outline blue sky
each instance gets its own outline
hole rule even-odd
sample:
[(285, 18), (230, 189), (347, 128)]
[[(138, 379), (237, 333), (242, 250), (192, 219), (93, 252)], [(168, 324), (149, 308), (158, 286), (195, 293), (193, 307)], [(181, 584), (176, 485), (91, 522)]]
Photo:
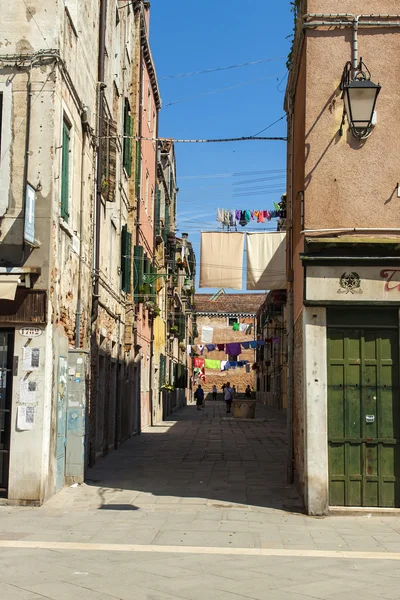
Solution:
[[(186, 139), (239, 137), (255, 134), (284, 115), (283, 104), (286, 79), (286, 58), (244, 67), (185, 77), (168, 79), (169, 76), (261, 60), (286, 57), (289, 51), (290, 42), (287, 38), (294, 26), (289, 0), (283, 0), (272, 4), (266, 0), (254, 0), (250, 3), (234, 0), (152, 0), (150, 33), (152, 51), (156, 66), (163, 102), (160, 118), (160, 136)], [(264, 142), (260, 141), (217, 144), (176, 144), (178, 183), (180, 190), (178, 197), (177, 233), (188, 232), (199, 263), (200, 255), (200, 231), (217, 230), (221, 225), (215, 221), (217, 207), (244, 209), (272, 209), (285, 189), (286, 146), (284, 142)], [(286, 136), (286, 121), (284, 119), (266, 131), (264, 135)], [(274, 222), (257, 226), (251, 225), (251, 230), (262, 228), (276, 229)]]

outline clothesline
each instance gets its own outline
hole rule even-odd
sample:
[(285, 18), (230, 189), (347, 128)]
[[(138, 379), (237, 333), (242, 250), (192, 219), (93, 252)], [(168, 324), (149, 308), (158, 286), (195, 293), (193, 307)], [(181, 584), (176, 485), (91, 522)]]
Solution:
[(239, 356), (243, 350), (256, 349), (263, 346), (267, 343), (278, 343), (280, 338), (277, 336), (276, 336), (262, 340), (256, 340), (236, 342), (229, 342), (217, 344), (207, 344), (187, 345), (187, 353), (190, 354), (194, 353), (197, 348), (202, 356), (205, 351), (212, 352), (217, 350), (226, 354)]
[(241, 361), (223, 361), (212, 359), (205, 359), (201, 357), (196, 357), (194, 360), (194, 374), (205, 378), (205, 368), (213, 370), (218, 370), (222, 371), (239, 368), (244, 368), (245, 366), (247, 372), (250, 372), (250, 366), (249, 361), (245, 360)]
[(244, 227), (252, 221), (256, 221), (258, 223), (263, 223), (266, 221), (270, 221), (275, 218), (284, 218), (286, 214), (286, 210), (281, 209), (279, 205), (275, 205), (275, 210), (255, 209), (252, 210), (248, 209), (234, 209), (218, 208), (217, 210), (216, 221), (221, 223), (225, 226), (230, 227), (235, 227), (239, 224)]

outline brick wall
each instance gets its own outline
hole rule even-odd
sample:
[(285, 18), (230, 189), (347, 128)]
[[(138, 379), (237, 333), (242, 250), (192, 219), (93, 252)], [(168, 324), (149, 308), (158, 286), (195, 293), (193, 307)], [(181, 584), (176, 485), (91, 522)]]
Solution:
[(296, 321), (294, 328), (294, 373), (293, 406), (293, 437), (294, 459), (295, 480), (300, 493), (304, 499), (305, 483), (305, 448), (304, 441), (305, 411), (303, 385), (303, 310)]
[[(253, 349), (243, 350), (238, 360), (245, 360), (249, 361), (250, 367), (250, 373), (246, 373), (246, 368), (239, 368), (221, 372), (216, 370), (206, 369), (206, 382), (204, 386), (205, 392), (210, 392), (214, 383), (217, 387), (218, 391), (222, 393), (221, 388), (223, 384), (229, 381), (232, 387), (234, 385), (239, 392), (243, 393), (249, 384), (252, 388), (256, 386), (255, 372), (251, 368), (255, 360), (255, 353)], [(199, 337), (194, 340), (194, 344), (203, 344), (201, 337), (203, 325), (213, 327), (213, 335), (212, 344), (232, 342), (250, 341), (255, 339), (254, 324), (254, 318), (238, 318), (239, 322), (253, 325), (251, 334), (247, 335), (243, 332), (237, 331), (233, 331), (232, 326), (228, 326), (228, 316), (197, 316), (197, 324)], [(228, 360), (227, 355), (223, 352), (216, 351), (210, 352), (204, 351), (203, 357), (218, 360)]]

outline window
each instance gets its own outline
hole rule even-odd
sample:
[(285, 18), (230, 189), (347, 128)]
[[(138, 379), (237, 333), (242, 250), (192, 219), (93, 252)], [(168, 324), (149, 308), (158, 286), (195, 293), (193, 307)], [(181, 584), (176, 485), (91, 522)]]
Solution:
[(123, 166), (129, 178), (132, 172), (132, 149), (133, 123), (133, 119), (130, 113), (130, 108), (129, 101), (125, 98), (124, 111), (124, 132), (123, 155)]
[(124, 292), (130, 293), (131, 289), (131, 254), (132, 238), (132, 234), (127, 231), (127, 225), (122, 226), (121, 239), (121, 287)]
[(134, 273), (133, 277), (134, 285), (134, 301), (137, 302), (139, 298), (142, 294), (143, 282), (144, 260), (144, 251), (143, 246), (134, 246)]
[(228, 361), (231, 362), (237, 362), (238, 360), (238, 355), (228, 355)]
[(232, 328), (234, 323), (238, 323), (238, 318), (236, 317), (229, 317), (228, 320), (228, 326)]
[(149, 212), (151, 220), (152, 220), (152, 218), (154, 210), (154, 203), (155, 199), (154, 188), (155, 187), (151, 186), (151, 200), (149, 210)]
[(147, 107), (147, 121), (149, 130), (151, 130), (151, 123), (152, 109), (152, 105), (151, 88), (149, 84), (148, 88)]
[(71, 127), (64, 118), (63, 124), (62, 139), (62, 155), (61, 178), (61, 217), (67, 224), (69, 219), (69, 189), (70, 187), (69, 182), (70, 170), (69, 163), (70, 147)]
[(146, 213), (148, 213), (149, 203), (149, 172), (150, 171), (146, 170), (145, 193), (145, 209)]
[(141, 175), (141, 149), (140, 140), (136, 141), (135, 162), (135, 186), (136, 196), (138, 200), (139, 198), (140, 191)]

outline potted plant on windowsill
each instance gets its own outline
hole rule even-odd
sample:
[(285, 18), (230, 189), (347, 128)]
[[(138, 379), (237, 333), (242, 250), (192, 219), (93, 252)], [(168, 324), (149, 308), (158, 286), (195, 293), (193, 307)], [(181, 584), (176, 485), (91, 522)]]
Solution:
[(172, 326), (170, 329), (170, 334), (175, 335), (173, 336), (177, 336), (179, 330), (177, 326)]

